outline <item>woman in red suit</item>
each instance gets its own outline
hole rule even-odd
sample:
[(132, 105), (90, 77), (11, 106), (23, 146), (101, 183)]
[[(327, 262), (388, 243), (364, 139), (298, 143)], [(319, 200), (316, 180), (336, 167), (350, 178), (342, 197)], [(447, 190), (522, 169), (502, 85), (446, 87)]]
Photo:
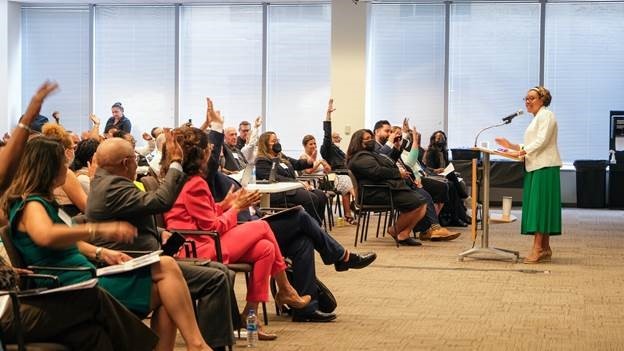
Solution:
[[(189, 177), (170, 211), (165, 214), (165, 221), (168, 228), (217, 231), (219, 235), (222, 247), (223, 263), (244, 262), (254, 264), (247, 290), (247, 303), (243, 312), (245, 317), (250, 309), (256, 310), (260, 301), (268, 301), (269, 277), (274, 277), (279, 289), (275, 299), (278, 304), (287, 304), (294, 308), (302, 308), (310, 302), (311, 297), (307, 295), (301, 297), (289, 283), (285, 273), (286, 265), (274, 235), (267, 222), (260, 220), (237, 224), (237, 216), (239, 211), (248, 207), (259, 200), (258, 192), (247, 192), (243, 189), (236, 192), (230, 192), (222, 202), (216, 203), (206, 181), (199, 175), (204, 173), (211, 150), (208, 141), (207, 134), (199, 129), (190, 127), (183, 127), (173, 131), (184, 152), (183, 170)], [(214, 240), (208, 236), (192, 236), (187, 238), (196, 241), (198, 257), (216, 259)], [(259, 338), (273, 340), (276, 335), (259, 332)], [(168, 154), (166, 148), (163, 152), (163, 160), (167, 160)]]

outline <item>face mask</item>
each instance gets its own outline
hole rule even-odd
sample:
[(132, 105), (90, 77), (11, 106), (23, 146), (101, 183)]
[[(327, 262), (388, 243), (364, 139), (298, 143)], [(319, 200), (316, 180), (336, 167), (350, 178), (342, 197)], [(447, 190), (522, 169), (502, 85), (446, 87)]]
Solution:
[(367, 151), (374, 151), (375, 144), (375, 140), (371, 139), (363, 142), (364, 144), (364, 149)]
[(282, 151), (282, 147), (280, 143), (275, 143), (272, 147), (272, 151), (277, 154), (278, 154)]

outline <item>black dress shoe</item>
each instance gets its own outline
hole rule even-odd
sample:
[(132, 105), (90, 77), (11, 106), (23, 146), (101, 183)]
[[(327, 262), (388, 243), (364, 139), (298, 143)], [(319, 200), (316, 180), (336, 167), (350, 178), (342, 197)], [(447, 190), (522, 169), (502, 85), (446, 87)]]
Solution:
[(336, 319), (336, 313), (326, 313), (316, 310), (314, 312), (303, 314), (295, 313), (293, 316), (293, 322), (328, 322), (332, 321)]
[(400, 245), (407, 246), (420, 246), (423, 244), (412, 237), (408, 237), (408, 238), (402, 240), (398, 240), (398, 242)]
[(348, 261), (340, 261), (335, 263), (335, 268), (337, 272), (346, 271), (349, 269), (360, 269), (365, 267), (371, 264), (377, 257), (376, 253), (368, 252), (363, 254), (349, 253), (349, 257)]

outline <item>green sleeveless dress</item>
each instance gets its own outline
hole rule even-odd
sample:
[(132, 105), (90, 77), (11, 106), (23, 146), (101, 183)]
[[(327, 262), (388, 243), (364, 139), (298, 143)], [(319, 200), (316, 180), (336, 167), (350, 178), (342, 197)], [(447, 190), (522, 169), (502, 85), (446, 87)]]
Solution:
[[(74, 244), (64, 249), (60, 249), (41, 247), (34, 243), (28, 234), (16, 229), (25, 204), (30, 201), (37, 201), (45, 207), (47, 213), (54, 223), (64, 224), (58, 214), (58, 209), (50, 202), (39, 196), (30, 196), (23, 200), (18, 201), (11, 206), (9, 216), (11, 237), (16, 248), (20, 253), (26, 265), (69, 267), (95, 267), (88, 259), (78, 251), (77, 245)], [(128, 272), (98, 278), (99, 285), (117, 299), (127, 308), (143, 318), (150, 312), (150, 305), (152, 282), (150, 265)], [(84, 281), (92, 278), (88, 272), (72, 271), (47, 271), (39, 273), (46, 273), (58, 276), (61, 285), (68, 285)]]

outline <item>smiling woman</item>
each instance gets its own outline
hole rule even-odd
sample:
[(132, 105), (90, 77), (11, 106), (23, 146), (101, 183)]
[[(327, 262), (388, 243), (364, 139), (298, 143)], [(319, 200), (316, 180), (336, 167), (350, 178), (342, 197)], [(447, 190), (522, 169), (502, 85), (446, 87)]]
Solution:
[(513, 150), (512, 154), (518, 156), (524, 156), (526, 173), (524, 177), (521, 234), (534, 235), (533, 249), (524, 262), (529, 263), (537, 263), (541, 261), (549, 261), (552, 256), (549, 240), (550, 235), (561, 235), (561, 203), (560, 172), (561, 160), (557, 144), (558, 126), (554, 113), (547, 108), (553, 100), (550, 91), (542, 86), (537, 86), (528, 90), (524, 100), (527, 111), (535, 116), (525, 131), (524, 144), (514, 144), (503, 138), (496, 138), (497, 143), (506, 148)]

